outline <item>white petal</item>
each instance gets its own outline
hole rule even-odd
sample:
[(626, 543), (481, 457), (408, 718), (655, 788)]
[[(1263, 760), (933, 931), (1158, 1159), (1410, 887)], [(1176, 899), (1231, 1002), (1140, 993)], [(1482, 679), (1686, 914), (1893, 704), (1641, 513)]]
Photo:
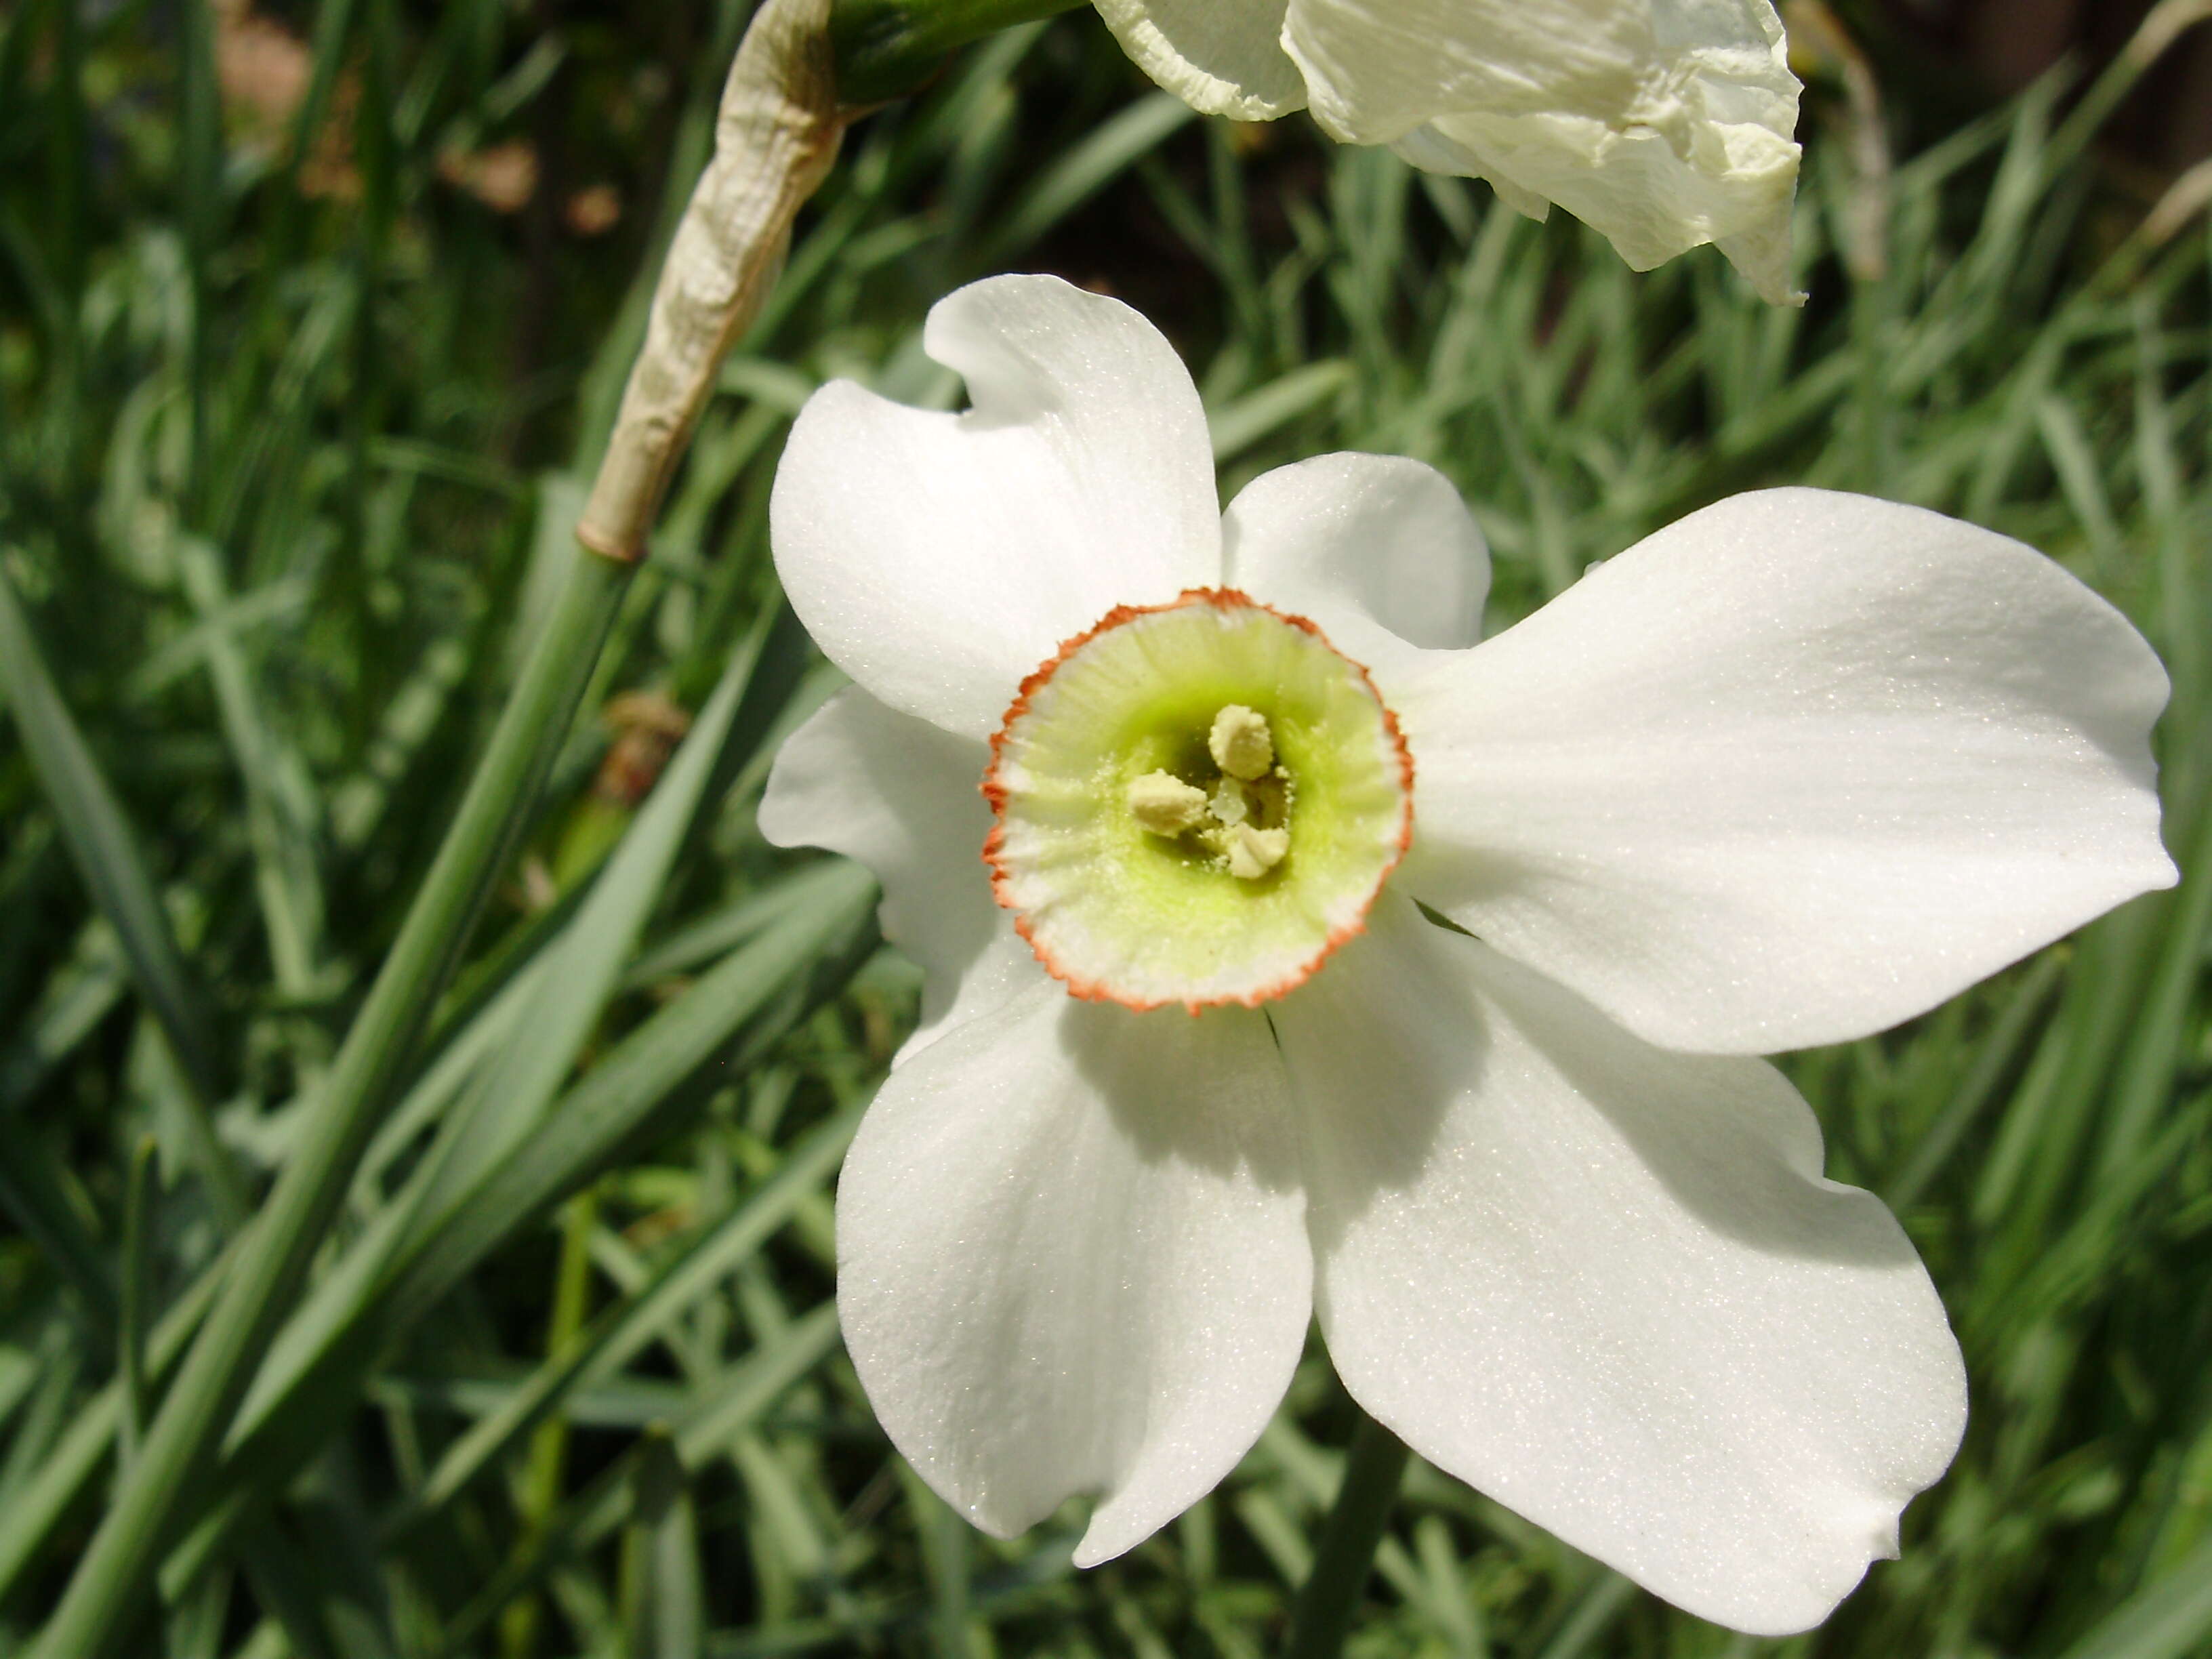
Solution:
[(2122, 617), (2053, 562), (2009, 538), (1920, 509), (1825, 491), (1787, 489), (1738, 496), (1691, 516), (1604, 564), (1525, 623), (1405, 684), (1384, 684), (1417, 765), (1415, 845), (1398, 883), (1505, 952), (1572, 986), (1651, 1041), (1686, 1050), (1756, 1053), (1848, 1039), (1907, 1018), (2141, 891), (2172, 884), (2147, 738), (2168, 690), (2157, 658)]
[(908, 409), (842, 380), (817, 392), (795, 423), (775, 478), (770, 521), (776, 565), (795, 609), (826, 654), (880, 700), (954, 731), (983, 737), (996, 728), (1025, 674), (1117, 605), (1160, 602), (1219, 578), (1219, 516), (1204, 415), (1190, 378), (1166, 339), (1131, 308), (1046, 276), (989, 278), (955, 292), (932, 308), (923, 338), (928, 355), (965, 376), (974, 408), (961, 415)]
[(1304, 72), (1316, 118), (1335, 136), (1350, 142), (1395, 144), (1418, 167), (1489, 178), (1512, 205), (1527, 212), (1536, 198), (1558, 203), (1607, 236), (1632, 266), (1645, 270), (1704, 241), (1717, 241), (1770, 301), (1789, 297), (1788, 233), (1799, 154), (1793, 137), (1799, 86), (1788, 70), (1782, 26), (1768, 0), (1291, 0), (1284, 44)]
[(1391, 149), (1411, 165), (1427, 172), (1486, 179), (1506, 206), (1538, 222), (1547, 221), (1552, 204), (1547, 198), (1524, 186), (1501, 168), (1493, 172), (1485, 158), (1466, 145), (1451, 139), (1433, 123), (1416, 128), (1392, 144)]
[(1098, 10), (1132, 59), (1162, 87), (1201, 112), (1249, 120), (1273, 118), (1305, 106), (1304, 81), (1279, 41), (1287, 0), (1093, 0)]
[(1371, 669), (1406, 656), (1401, 646), (1457, 650), (1479, 640), (1489, 579), (1487, 544), (1454, 485), (1435, 469), (1408, 459), (1346, 453), (1325, 455), (1274, 470), (1252, 481), (1231, 502), (1224, 521), (1224, 581), (1275, 607), (1316, 621), (1338, 647)]
[(1074, 1559), (1086, 1566), (1130, 1549), (1216, 1485), (1256, 1439), (1287, 1386), (1309, 1321), (1311, 1272), (1285, 1085), (1264, 1017), (1243, 1009), (1143, 1014), (1074, 1000), (1048, 983), (991, 1018), (963, 1025), (895, 1070), (865, 1119), (846, 1162), (837, 1199), (839, 1310), (849, 1352), (885, 1430), (921, 1474), (975, 1524), (1003, 1537), (1036, 1522), (1078, 1492), (1103, 1494)]
[(1318, 1312), (1334, 1364), (1354, 1399), (1425, 1457), (1689, 1611), (1755, 1634), (1795, 1632), (1819, 1622), (1875, 1557), (1894, 1555), (1898, 1512), (1947, 1467), (1964, 1425), (1964, 1371), (1939, 1301), (1902, 1230), (1871, 1194), (1820, 1179), (1820, 1133), (1805, 1103), (1764, 1061), (1674, 1054), (1644, 1045), (1566, 991), (1474, 942), (1424, 924), (1403, 900), (1377, 907), (1373, 931), (1282, 1006), (1277, 1020), (1304, 1129)]
[(921, 1022), (900, 1054), (912, 1054), (945, 1030), (1000, 1007), (1020, 992), (1048, 982), (1033, 954), (993, 897), (981, 851), (993, 817), (978, 787), (989, 760), (987, 744), (889, 708), (855, 686), (833, 696), (788, 738), (776, 757), (758, 817), (763, 834), (776, 846), (817, 846), (852, 857), (872, 870), (885, 891), (878, 913), (884, 936), (923, 967), (925, 980)]

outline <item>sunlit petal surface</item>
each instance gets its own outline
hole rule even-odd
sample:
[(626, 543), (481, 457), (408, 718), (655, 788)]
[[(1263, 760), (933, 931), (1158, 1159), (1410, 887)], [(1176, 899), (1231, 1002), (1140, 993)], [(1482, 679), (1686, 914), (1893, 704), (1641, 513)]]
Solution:
[(881, 701), (952, 730), (982, 738), (998, 726), (1023, 675), (1116, 604), (1161, 602), (1219, 576), (1219, 520), (1203, 412), (1188, 374), (1165, 339), (1131, 308), (1059, 283), (1011, 276), (972, 284), (932, 308), (924, 339), (930, 356), (963, 374), (972, 407), (961, 415), (905, 408), (842, 380), (811, 398), (790, 435), (773, 491), (772, 530), (778, 569), (795, 609), (829, 656)]
[(1339, 453), (1263, 473), (1237, 494), (1224, 517), (1225, 581), (1272, 596), (1270, 602), (1314, 619), (1343, 647), (1377, 672), (1406, 659), (1405, 646), (1455, 650), (1479, 641), (1490, 574), (1487, 544), (1454, 486), (1433, 468), (1403, 458)]
[(2167, 695), (2163, 668), (2126, 620), (2058, 566), (2017, 542), (1938, 514), (1860, 496), (1792, 489), (1738, 496), (1691, 516), (1607, 562), (1521, 625), (1404, 684), (1384, 686), (1406, 722), (1419, 769), (1417, 847), (1401, 878), (1409, 890), (1505, 952), (1570, 983), (1653, 1042), (1682, 1048), (1753, 1054), (1856, 1037), (1905, 1019), (2139, 892), (2171, 884), (2147, 736)]
[(1176, 1009), (1146, 1015), (1075, 1000), (1042, 977), (1017, 1002), (945, 1035), (898, 1069), (883, 1088), (848, 1155), (838, 1195), (839, 1313), (849, 1352), (885, 1429), (921, 1474), (977, 1525), (1005, 1536), (1033, 1524), (1075, 1492), (1100, 1495), (1077, 1559), (1087, 1565), (1127, 1551), (1212, 1487), (1248, 1449), (1274, 1411), (1301, 1350), (1309, 1319), (1310, 1266), (1286, 1087), (1264, 1016), (1234, 1008), (1199, 1021)]
[(994, 900), (979, 850), (993, 817), (978, 788), (989, 757), (987, 745), (892, 710), (855, 686), (836, 694), (787, 741), (777, 754), (758, 817), (763, 832), (776, 845), (822, 847), (854, 858), (875, 873), (885, 890), (879, 914), (884, 936), (922, 967), (925, 975), (922, 1014), (901, 1056), (923, 1048), (942, 1029), (997, 1008), (1041, 978), (1033, 954)]
[(1328, 974), (1287, 1000), (1278, 1022), (1304, 1127), (1322, 1323), (1338, 1370), (1354, 1397), (1423, 1455), (1686, 1609), (1754, 1633), (1797, 1631), (1818, 1621), (1859, 1579), (1869, 1558), (1894, 1554), (1898, 1510), (1948, 1466), (1965, 1420), (1965, 1377), (1942, 1309), (1909, 1242), (1879, 1200), (1821, 1178), (1820, 1137), (1810, 1110), (1765, 1061), (1673, 1054), (1640, 1042), (1572, 994), (1476, 943), (1430, 926), (1400, 899)]

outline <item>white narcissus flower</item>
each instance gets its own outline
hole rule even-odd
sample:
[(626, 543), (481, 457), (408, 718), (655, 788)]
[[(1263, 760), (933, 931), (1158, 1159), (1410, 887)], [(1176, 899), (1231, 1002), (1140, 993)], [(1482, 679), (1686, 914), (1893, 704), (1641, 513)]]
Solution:
[(1389, 145), (1420, 168), (1488, 179), (1508, 204), (1537, 219), (1555, 202), (1605, 234), (1632, 268), (1646, 270), (1705, 242), (1715, 243), (1768, 301), (1790, 299), (1790, 222), (1800, 155), (1794, 137), (1800, 85), (1788, 69), (1783, 27), (1770, 0), (1093, 0), (1132, 58), (1162, 86), (1204, 112), (1265, 120), (1310, 105), (1320, 125), (1340, 142)]
[(1487, 571), (1483, 540), (1447, 481), (1411, 460), (1338, 453), (1266, 474), (1219, 511), (1201, 404), (1173, 349), (1128, 308), (1046, 277), (999, 277), (951, 295), (928, 318), (927, 351), (967, 378), (969, 412), (928, 413), (834, 382), (798, 418), (772, 500), (774, 552), (792, 603), (852, 686), (781, 750), (760, 817), (771, 840), (848, 853), (882, 878), (884, 930), (926, 969), (923, 1014), (852, 1145), (838, 1195), (839, 1308), (851, 1357), (891, 1440), (976, 1525), (1009, 1535), (1083, 1492), (1098, 1495), (1079, 1563), (1126, 1552), (1215, 1485), (1255, 1441), (1289, 1382), (1312, 1314), (1352, 1396), (1423, 1455), (1686, 1609), (1755, 1633), (1812, 1626), (1895, 1543), (1898, 1512), (1949, 1462), (1966, 1413), (1960, 1355), (1925, 1270), (1878, 1200), (1825, 1180), (1814, 1115), (1759, 1052), (1856, 1037), (1909, 1017), (2136, 893), (2171, 884), (2146, 737), (2167, 695), (2160, 665), (2125, 620), (2053, 562), (2008, 538), (1911, 507), (1802, 489), (1741, 495), (1702, 511), (1607, 562), (1524, 623), (1477, 644)]

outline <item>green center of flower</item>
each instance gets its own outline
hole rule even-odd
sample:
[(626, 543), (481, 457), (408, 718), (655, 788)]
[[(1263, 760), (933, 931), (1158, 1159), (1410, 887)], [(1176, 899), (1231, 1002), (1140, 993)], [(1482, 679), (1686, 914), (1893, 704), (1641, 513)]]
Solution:
[(1029, 678), (994, 743), (994, 761), (985, 787), (999, 818), (986, 849), (996, 893), (1046, 966), (1078, 994), (1141, 1007), (1263, 1002), (1301, 984), (1335, 946), (1359, 931), (1375, 893), (1410, 841), (1412, 764), (1394, 720), (1363, 668), (1335, 651), (1316, 627), (1232, 592), (1194, 589), (1168, 606), (1114, 611)]

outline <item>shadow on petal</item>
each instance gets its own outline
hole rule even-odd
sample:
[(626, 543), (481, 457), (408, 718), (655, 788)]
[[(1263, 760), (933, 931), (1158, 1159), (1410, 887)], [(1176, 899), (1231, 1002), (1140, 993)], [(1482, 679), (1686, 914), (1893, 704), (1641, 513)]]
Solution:
[(1304, 1139), (1317, 1314), (1339, 1375), (1355, 1400), (1429, 1460), (1687, 1610), (1757, 1634), (1784, 1634), (1816, 1624), (1861, 1577), (1869, 1558), (1893, 1552), (1897, 1510), (1948, 1463), (1965, 1418), (1965, 1376), (1939, 1299), (1895, 1224), (1875, 1197), (1821, 1181), (1812, 1115), (1774, 1070), (1754, 1058), (1684, 1056), (1646, 1045), (1559, 987), (1477, 942), (1427, 924), (1402, 900), (1379, 919), (1357, 983), (1330, 988), (1280, 1021)]
[[(1060, 1015), (1060, 1037), (1079, 1074), (1098, 1095), (1142, 1160), (1149, 1164), (1183, 1163), (1218, 1177), (1246, 1172), (1269, 1193), (1290, 1192), (1301, 1186), (1294, 1139), (1281, 1130), (1285, 1090), (1281, 1060), (1261, 1012), (1233, 1006), (1216, 1007), (1194, 1016), (1177, 1007), (1140, 1012), (1070, 996)], [(1190, 1098), (1187, 1080), (1210, 1073), (1213, 1079), (1202, 1100)], [(1219, 1059), (1226, 1046), (1237, 1051), (1235, 1063), (1224, 1075)]]
[[(1308, 1155), (1328, 1158), (1329, 1204), (1312, 1206), (1308, 1222), (1317, 1250), (1330, 1250), (1381, 1194), (1412, 1188), (1425, 1178), (1452, 1103), (1463, 1093), (1481, 1091), (1490, 1061), (1489, 1036), (1462, 977), (1441, 972), (1427, 959), (1437, 950), (1419, 935), (1432, 931), (1405, 902), (1386, 892), (1370, 917), (1370, 932), (1344, 946), (1310, 982), (1277, 1005), (1278, 1030), (1285, 1033), (1285, 1056), (1309, 1121), (1328, 1125), (1309, 1137)], [(1295, 1063), (1299, 1054), (1333, 1057), (1323, 1067)]]
[[(1291, 1082), (1323, 1128), (1309, 1155), (1328, 1158), (1330, 1200), (1310, 1220), (1317, 1249), (1331, 1249), (1382, 1194), (1409, 1189), (1428, 1179), (1432, 1159), (1470, 1156), (1498, 1137), (1492, 1123), (1525, 1114), (1530, 1099), (1558, 1098), (1562, 1086), (1631, 1148), (1650, 1172), (1704, 1226), (1761, 1251), (1844, 1265), (1902, 1267), (1917, 1258), (1897, 1222), (1873, 1195), (1822, 1178), (1820, 1132), (1810, 1109), (1779, 1072), (1760, 1059), (1682, 1054), (1646, 1043), (1577, 995), (1459, 931), (1425, 921), (1410, 903), (1401, 903), (1283, 1006), (1281, 1018), (1297, 1021)], [(1524, 1039), (1505, 1046), (1518, 1058), (1501, 1062), (1492, 1032), (1502, 1018)], [(1563, 1139), (1580, 1129), (1562, 1122)]]

